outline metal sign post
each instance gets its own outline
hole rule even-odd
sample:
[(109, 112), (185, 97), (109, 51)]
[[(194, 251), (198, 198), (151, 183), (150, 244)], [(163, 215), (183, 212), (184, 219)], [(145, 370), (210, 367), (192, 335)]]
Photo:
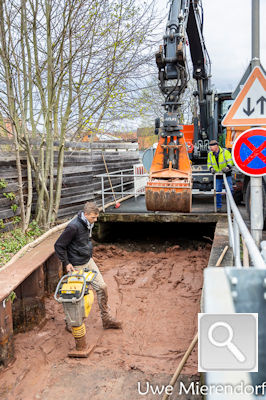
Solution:
[[(263, 196), (262, 181), (262, 177), (250, 177), (250, 186), (251, 216), (251, 235), (259, 248), (262, 238), (263, 218)], [(251, 63), (253, 68), (260, 65), (260, 0), (252, 0), (252, 59)]]
[[(222, 121), (222, 126), (251, 126), (255, 127), (266, 126), (266, 79), (264, 70), (260, 63), (260, 0), (252, 0), (252, 50), (251, 71), (248, 77), (246, 72), (240, 82), (245, 82), (241, 90), (235, 99), (230, 109)], [(238, 156), (240, 168), (246, 175), (250, 175), (250, 209), (251, 233), (258, 247), (262, 239), (263, 217), (263, 197), (262, 176), (264, 173), (264, 166), (259, 162), (265, 158), (263, 143), (256, 146), (256, 138), (254, 138), (255, 142), (246, 143), (247, 149), (243, 146), (240, 150), (240, 143), (238, 144), (239, 148)], [(259, 157), (255, 161), (256, 153), (259, 152)], [(248, 153), (253, 153), (251, 161)], [(247, 151), (247, 157), (243, 154)], [(259, 169), (263, 169), (261, 174)], [(239, 154), (241, 149), (242, 155)]]

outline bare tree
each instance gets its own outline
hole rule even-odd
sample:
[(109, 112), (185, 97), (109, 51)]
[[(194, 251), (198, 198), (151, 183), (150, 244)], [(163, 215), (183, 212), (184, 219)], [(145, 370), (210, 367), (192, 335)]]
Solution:
[(25, 218), (24, 201), (23, 190), (22, 173), (20, 160), (19, 143), (19, 129), (20, 125), (16, 109), (15, 94), (13, 85), (12, 74), (12, 69), (10, 61), (9, 52), (10, 47), (13, 47), (12, 39), (11, 37), (7, 38), (5, 23), (6, 20), (8, 22), (8, 27), (10, 27), (10, 19), (8, 14), (6, 19), (4, 17), (4, 1), (0, 0), (0, 41), (1, 45), (0, 54), (3, 65), (2, 74), (5, 83), (6, 89), (6, 103), (5, 107), (8, 111), (8, 113), (10, 118), (11, 130), (14, 137), (16, 160), (18, 175), (19, 199), (20, 200), (21, 214), (22, 230), (25, 231), (26, 227)]
[(124, 119), (135, 118), (142, 108), (134, 94), (138, 86), (139, 81), (150, 74), (150, 67), (153, 62), (155, 47), (158, 41), (155, 34), (156, 28), (160, 20), (156, 15), (153, 1), (139, 5), (135, 0), (112, 0), (105, 3), (104, 10), (100, 13), (101, 23), (105, 30), (101, 32), (94, 28), (91, 33), (91, 40), (97, 43), (96, 52), (90, 52), (88, 58), (83, 57), (81, 69), (83, 73), (79, 75), (80, 80), (76, 84), (79, 101), (79, 120), (83, 122), (82, 126), (97, 132), (101, 128), (111, 127), (114, 121), (120, 121)]
[[(153, 57), (154, 30), (158, 22), (154, 14), (153, 1), (140, 3), (135, 0), (11, 0), (7, 2), (0, 0), (0, 36), (1, 45), (0, 88), (1, 94), (0, 107), (1, 113), (10, 119), (15, 143), (18, 172), (20, 168), (20, 149), (27, 151), (28, 181), (27, 205), (25, 211), (22, 186), (22, 177), (19, 175), (20, 201), (24, 230), (30, 219), (34, 186), (37, 192), (37, 202), (35, 212), (37, 221), (47, 227), (54, 222), (59, 209), (61, 194), (65, 143), (67, 136), (78, 137), (84, 129), (98, 130), (115, 119), (126, 118), (143, 107), (130, 94), (137, 81), (149, 73), (149, 66)], [(54, 145), (55, 139), (58, 143), (58, 149)]]

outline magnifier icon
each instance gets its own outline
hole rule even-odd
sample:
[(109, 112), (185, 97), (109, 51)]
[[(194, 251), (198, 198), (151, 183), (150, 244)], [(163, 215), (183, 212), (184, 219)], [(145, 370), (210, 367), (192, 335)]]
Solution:
[[(228, 323), (220, 321), (211, 325), (208, 331), (208, 338), (211, 344), (218, 347), (227, 347), (228, 349), (235, 357), (239, 362), (244, 362), (246, 358), (245, 358), (244, 354), (240, 351), (232, 341), (233, 337), (233, 329)], [(220, 342), (216, 340), (213, 336), (213, 334), (214, 330), (219, 327), (224, 327), (227, 331), (228, 335), (227, 339)]]

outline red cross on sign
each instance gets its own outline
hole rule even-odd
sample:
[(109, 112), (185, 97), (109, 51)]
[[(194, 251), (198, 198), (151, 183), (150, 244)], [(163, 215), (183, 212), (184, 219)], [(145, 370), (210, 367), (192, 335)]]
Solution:
[(234, 143), (232, 150), (232, 154), (234, 162), (240, 171), (247, 175), (252, 176), (262, 176), (266, 174), (266, 129), (262, 128), (254, 128), (246, 131), (241, 134)]

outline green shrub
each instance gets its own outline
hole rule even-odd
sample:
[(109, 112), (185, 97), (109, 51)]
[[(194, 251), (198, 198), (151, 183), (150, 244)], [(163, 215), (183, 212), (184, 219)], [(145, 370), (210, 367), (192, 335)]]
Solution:
[(1, 177), (0, 182), (0, 189), (5, 188), (6, 188), (8, 184), (3, 177), (2, 179)]
[(4, 196), (8, 199), (12, 201), (13, 200), (17, 197), (16, 196), (13, 192), (8, 192), (10, 193), (3, 193)]
[[(16, 228), (10, 232), (5, 232), (1, 234), (0, 245), (0, 267), (4, 266), (19, 250), (27, 244), (43, 234), (45, 232), (37, 225), (36, 221), (32, 221), (29, 225), (28, 229), (24, 234), (20, 228)], [(0, 221), (0, 228), (1, 226), (1, 219)], [(17, 222), (21, 219), (17, 220)]]

